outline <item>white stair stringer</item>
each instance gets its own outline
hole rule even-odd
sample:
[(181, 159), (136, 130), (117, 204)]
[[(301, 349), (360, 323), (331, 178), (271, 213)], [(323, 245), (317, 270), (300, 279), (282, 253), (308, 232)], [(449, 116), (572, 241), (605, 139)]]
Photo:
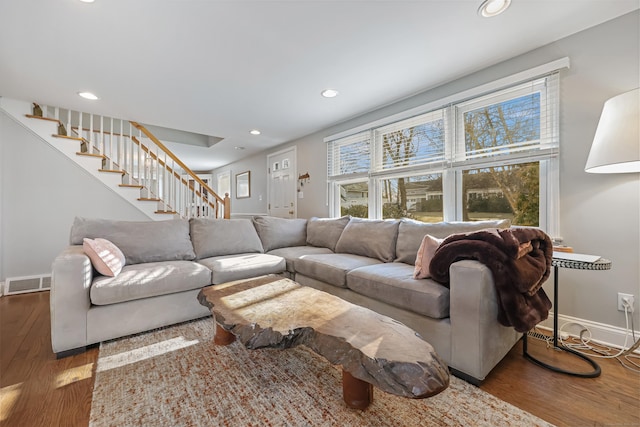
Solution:
[(119, 187), (123, 182), (122, 175), (115, 173), (98, 171), (102, 165), (102, 158), (89, 156), (77, 155), (80, 150), (80, 141), (51, 136), (57, 132), (57, 122), (25, 117), (31, 112), (31, 103), (0, 97), (0, 108), (6, 112), (9, 116), (28, 130), (68, 157), (73, 163), (87, 172), (151, 219), (156, 220), (165, 220), (173, 218), (173, 215), (155, 213), (158, 208), (158, 203), (139, 200), (141, 192), (139, 188)]

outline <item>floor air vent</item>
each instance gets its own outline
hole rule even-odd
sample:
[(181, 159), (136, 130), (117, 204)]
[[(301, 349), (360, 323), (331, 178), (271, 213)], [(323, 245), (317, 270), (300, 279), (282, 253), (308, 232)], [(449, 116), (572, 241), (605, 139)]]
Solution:
[(49, 290), (51, 285), (51, 276), (32, 276), (24, 277), (6, 278), (4, 289), (3, 295), (9, 295)]

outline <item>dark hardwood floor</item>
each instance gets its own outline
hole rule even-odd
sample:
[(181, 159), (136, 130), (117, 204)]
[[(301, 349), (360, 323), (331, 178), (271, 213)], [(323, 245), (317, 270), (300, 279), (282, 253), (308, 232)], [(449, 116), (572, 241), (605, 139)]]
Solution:
[[(90, 349), (85, 353), (57, 360), (50, 347), (49, 296), (47, 292), (0, 297), (0, 425), (16, 427), (61, 426), (87, 426), (89, 421), (97, 348)], [(482, 389), (557, 426), (640, 426), (640, 375), (624, 368), (615, 360), (601, 360), (602, 376), (591, 379), (577, 378), (550, 372), (523, 359), (521, 343), (518, 343), (483, 383)], [(530, 339), (529, 351), (538, 357), (575, 369), (588, 369), (585, 365), (575, 359), (555, 350), (545, 348), (545, 342)]]

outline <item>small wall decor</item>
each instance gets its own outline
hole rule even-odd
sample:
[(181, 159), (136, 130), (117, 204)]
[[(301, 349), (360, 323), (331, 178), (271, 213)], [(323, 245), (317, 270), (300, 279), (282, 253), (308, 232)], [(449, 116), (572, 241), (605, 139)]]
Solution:
[(307, 173), (300, 175), (299, 175), (298, 179), (301, 186), (302, 186), (310, 181), (310, 176), (308, 172)]
[(246, 198), (250, 198), (250, 171), (246, 171), (238, 174), (236, 174), (236, 199)]
[(299, 175), (298, 180), (298, 190), (297, 188), (298, 193), (301, 193), (305, 183), (308, 183), (310, 179), (310, 176), (308, 172), (307, 173)]

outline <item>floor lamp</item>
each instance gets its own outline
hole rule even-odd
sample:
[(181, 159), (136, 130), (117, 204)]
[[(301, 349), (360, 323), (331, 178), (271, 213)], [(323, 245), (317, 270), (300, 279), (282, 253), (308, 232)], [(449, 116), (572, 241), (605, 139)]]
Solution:
[[(616, 96), (605, 102), (585, 168), (587, 173), (640, 173), (640, 87)], [(640, 338), (628, 349), (621, 355), (628, 355), (640, 346)]]
[(605, 102), (586, 164), (585, 171), (589, 173), (627, 173), (640, 172), (640, 87), (611, 98)]

